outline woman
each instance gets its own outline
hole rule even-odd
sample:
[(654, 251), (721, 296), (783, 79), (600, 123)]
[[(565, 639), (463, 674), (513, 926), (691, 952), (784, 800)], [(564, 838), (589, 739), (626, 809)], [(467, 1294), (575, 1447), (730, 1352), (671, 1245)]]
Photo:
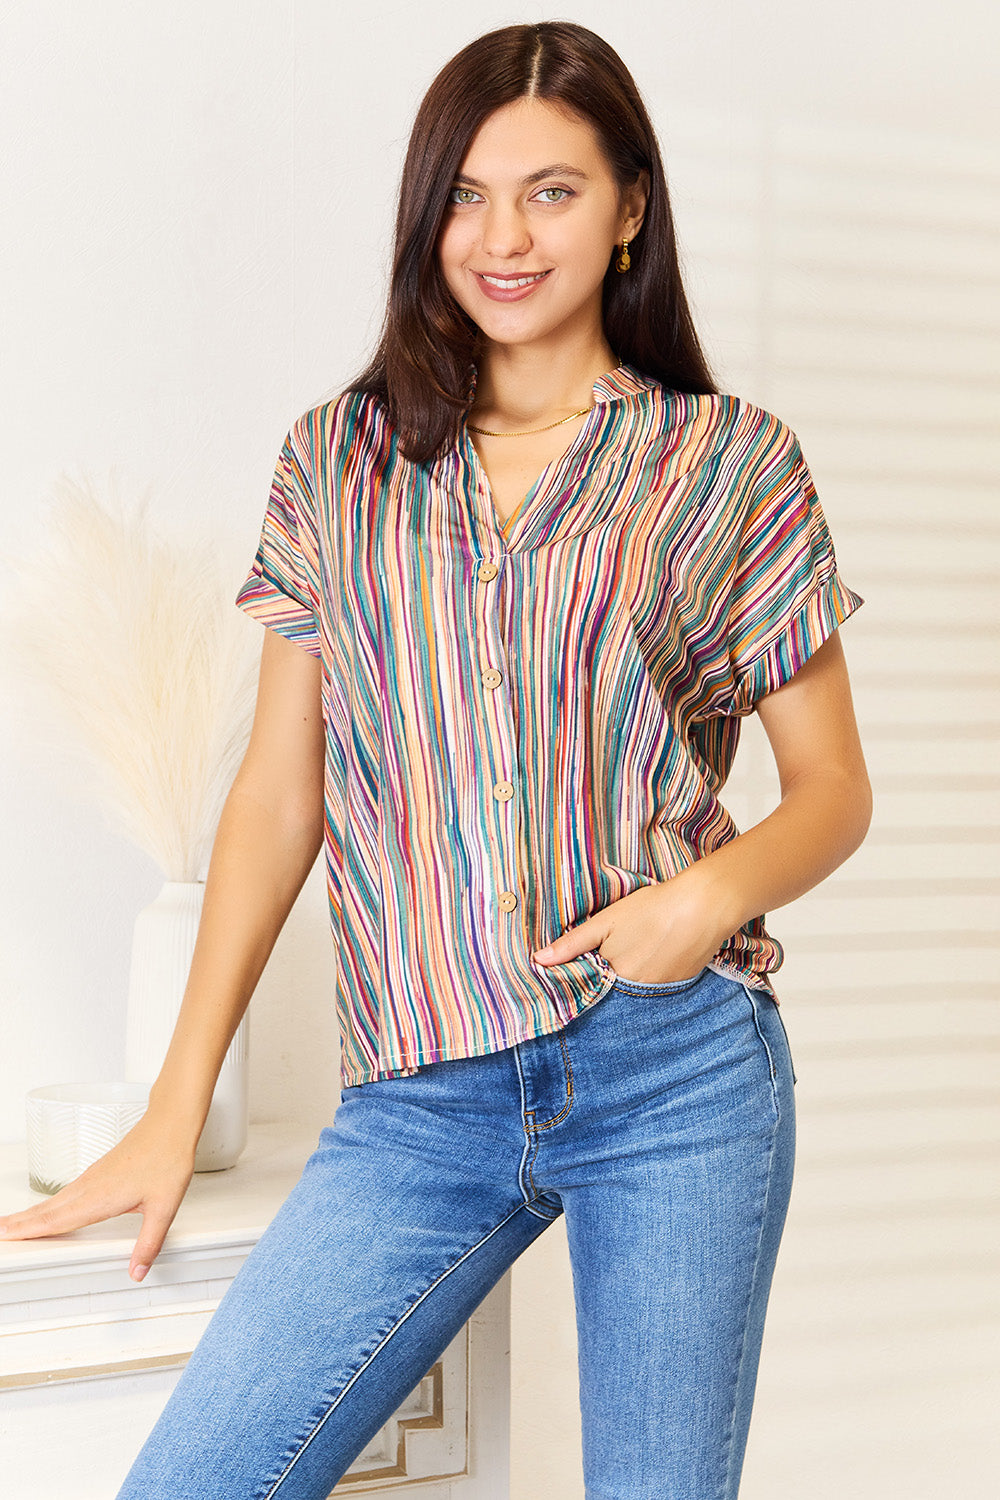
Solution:
[[(217, 1071), (284, 919), (320, 847), (325, 843), (343, 1046), (341, 1105), (297, 1186), (228, 1292), (120, 1495), (322, 1498), (445, 1348), (495, 1281), (558, 1214), (566, 1213), (578, 1320), (585, 1477), (590, 1500), (736, 1496), (767, 1300), (791, 1180), (794, 1122), (791, 1061), (768, 976), (781, 958), (759, 915), (806, 892), (856, 849), (869, 822), (869, 792), (836, 630), (860, 602), (838, 579), (831, 542), (795, 435), (772, 414), (714, 389), (686, 309), (657, 142), (630, 75), (606, 43), (574, 24), (514, 25), (471, 43), (435, 79), (414, 124), (401, 190), (390, 307), (380, 350), (356, 387), (302, 415), (283, 444), (255, 562), (238, 601), (267, 627), (253, 735), (218, 830), (185, 1006), (145, 1118), (120, 1146), (45, 1206), (7, 1220), (8, 1236), (55, 1233), (134, 1208), (145, 1215), (130, 1270), (143, 1278), (184, 1194)], [(718, 799), (746, 712), (758, 712), (780, 772), (781, 803), (761, 824), (739, 835)]]

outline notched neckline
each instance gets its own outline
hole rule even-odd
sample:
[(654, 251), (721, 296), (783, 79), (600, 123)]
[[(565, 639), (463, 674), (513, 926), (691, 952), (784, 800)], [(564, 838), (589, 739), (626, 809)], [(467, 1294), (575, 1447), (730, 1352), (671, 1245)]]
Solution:
[[(479, 509), (485, 512), (483, 519), (490, 523), (506, 544), (528, 515), (536, 511), (536, 503), (549, 489), (551, 482), (566, 463), (575, 457), (589, 435), (596, 413), (602, 413), (606, 406), (649, 390), (655, 383), (628, 365), (623, 363), (597, 378), (592, 387), (594, 404), (587, 413), (579, 431), (559, 456), (542, 468), (518, 504), (505, 521), (501, 520), (495, 504), (489, 478), (467, 427), (463, 422), (460, 445), (467, 446), (466, 461), (475, 478), (475, 496)], [(474, 367), (470, 398), (475, 389), (475, 371)]]
[(547, 493), (552, 481), (565, 464), (576, 456), (591, 428), (595, 412), (601, 409), (596, 404), (587, 414), (578, 432), (562, 452), (541, 469), (514, 510), (502, 522), (496, 507), (489, 477), (468, 431), (464, 428), (464, 437), (471, 454), (471, 467), (476, 479), (476, 494), (494, 527), (506, 543), (524, 518), (536, 508), (535, 503)]

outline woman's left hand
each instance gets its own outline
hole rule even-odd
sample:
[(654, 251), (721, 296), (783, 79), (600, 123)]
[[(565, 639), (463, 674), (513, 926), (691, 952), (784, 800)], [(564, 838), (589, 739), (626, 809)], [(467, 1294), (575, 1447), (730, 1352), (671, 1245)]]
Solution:
[(543, 966), (562, 964), (587, 951), (598, 950), (619, 977), (649, 984), (676, 982), (696, 976), (731, 934), (731, 929), (719, 927), (721, 902), (712, 898), (697, 863), (668, 881), (644, 886), (602, 908), (532, 955)]

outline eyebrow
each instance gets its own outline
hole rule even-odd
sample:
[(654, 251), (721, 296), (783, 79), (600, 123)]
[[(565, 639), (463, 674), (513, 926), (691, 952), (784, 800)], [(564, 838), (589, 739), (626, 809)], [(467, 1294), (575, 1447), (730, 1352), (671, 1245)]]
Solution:
[[(581, 170), (565, 163), (555, 163), (530, 174), (520, 179), (520, 186), (530, 186), (550, 176), (570, 176), (589, 181), (587, 174)], [(454, 179), (456, 183), (462, 183), (474, 188), (485, 188), (485, 184), (463, 173), (457, 173)]]

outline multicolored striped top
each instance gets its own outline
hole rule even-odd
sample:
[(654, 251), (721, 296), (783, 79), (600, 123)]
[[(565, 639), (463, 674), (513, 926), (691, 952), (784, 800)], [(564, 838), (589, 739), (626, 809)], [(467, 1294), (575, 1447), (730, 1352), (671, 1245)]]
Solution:
[[(428, 1062), (491, 1052), (558, 1029), (610, 991), (617, 976), (598, 950), (546, 969), (529, 955), (599, 908), (648, 883), (664, 881), (738, 832), (718, 798), (736, 751), (741, 716), (785, 681), (862, 602), (839, 581), (830, 536), (796, 437), (776, 416), (732, 395), (684, 395), (621, 365), (594, 383), (594, 407), (565, 454), (542, 473), (515, 513), (501, 526), (469, 434), (429, 466), (404, 459), (382, 405), (370, 394), (348, 393), (308, 410), (290, 429), (280, 453), (255, 562), (237, 600), (244, 609), (321, 660), (326, 735), (325, 848), (330, 912), (339, 960), (337, 986), (344, 1086), (411, 1073)], [(782, 954), (760, 919), (747, 924), (722, 947), (712, 966), (765, 990)]]

